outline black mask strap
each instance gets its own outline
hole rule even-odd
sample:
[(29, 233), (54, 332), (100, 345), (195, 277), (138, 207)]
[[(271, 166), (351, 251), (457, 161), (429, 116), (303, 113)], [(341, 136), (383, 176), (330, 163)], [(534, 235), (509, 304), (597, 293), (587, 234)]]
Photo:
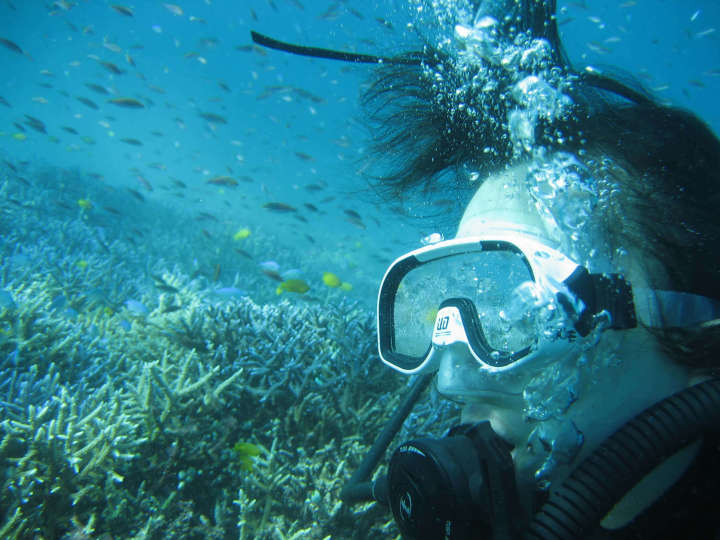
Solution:
[(330, 49), (297, 45), (283, 42), (259, 33), (255, 31), (251, 31), (251, 37), (254, 43), (269, 48), (303, 56), (329, 59), (357, 63), (381, 64), (385, 63), (390, 64), (419, 65), (422, 63), (422, 59), (413, 57), (387, 57), (372, 55), (338, 51)]

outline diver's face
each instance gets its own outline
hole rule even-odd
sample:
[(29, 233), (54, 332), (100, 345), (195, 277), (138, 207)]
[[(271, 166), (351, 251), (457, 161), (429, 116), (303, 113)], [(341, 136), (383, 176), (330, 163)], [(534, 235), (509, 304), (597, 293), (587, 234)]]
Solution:
[[(515, 447), (514, 457), (518, 479), (530, 484), (557, 477), (572, 464), (640, 410), (681, 388), (687, 383), (687, 373), (668, 359), (647, 330), (639, 327), (634, 329), (602, 332), (577, 351), (562, 358), (552, 357), (531, 367), (526, 365), (501, 373), (484, 370), (461, 342), (433, 351), (439, 355), (437, 386), (440, 394), (464, 403), (462, 422), (490, 421), (494, 430)], [(564, 214), (569, 194), (577, 200), (571, 188), (564, 191), (559, 205), (538, 198), (532, 170), (529, 166), (519, 166), (502, 173), (491, 176), (482, 183), (466, 210), (458, 227), (457, 238), (511, 232), (532, 237), (560, 251), (592, 272), (612, 271), (622, 273), (633, 286), (647, 287), (647, 265), (628, 256), (622, 264), (594, 253), (605, 251), (603, 221), (589, 212), (583, 224)]]
[[(496, 432), (514, 445), (524, 444), (528, 437), (530, 426), (524, 419), (522, 391), (530, 374), (521, 373), (490, 374), (481, 370), (461, 343), (437, 352), (440, 356), (437, 384), (440, 393), (465, 404), (463, 411), (463, 422), (490, 420)], [(528, 235), (548, 241), (552, 240), (526, 186), (527, 166), (519, 166), (505, 172), (491, 176), (482, 183), (467, 208), (459, 225), (457, 234), (459, 238), (491, 233), (493, 229), (503, 232), (514, 231), (519, 234)]]

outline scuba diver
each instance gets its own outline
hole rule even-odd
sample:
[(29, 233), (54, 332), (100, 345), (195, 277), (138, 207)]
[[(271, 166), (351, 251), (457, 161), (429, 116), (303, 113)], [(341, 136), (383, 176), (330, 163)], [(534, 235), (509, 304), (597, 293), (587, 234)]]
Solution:
[[(568, 60), (559, 39), (553, 0), (482, 0), (469, 11), (437, 10), (450, 34), (416, 52), (394, 57), (376, 57), (289, 45), (254, 33), (255, 42), (301, 54), (378, 64), (363, 98), (375, 134), (374, 155), (388, 156), (375, 180), (394, 197), (473, 190), (453, 239), (436, 242), (401, 256), (390, 265), (380, 285), (377, 315), (379, 354), (384, 365), (415, 378), (411, 391), (341, 495), (346, 504), (372, 499), (388, 505), (405, 539), (544, 538), (720, 538), (720, 434), (720, 189), (720, 141), (700, 119), (686, 111), (662, 104), (636, 84), (589, 68), (577, 70)], [(433, 380), (440, 395), (462, 404), (461, 422), (443, 437), (408, 440), (394, 449), (386, 475), (369, 482), (370, 475), (423, 390)]]

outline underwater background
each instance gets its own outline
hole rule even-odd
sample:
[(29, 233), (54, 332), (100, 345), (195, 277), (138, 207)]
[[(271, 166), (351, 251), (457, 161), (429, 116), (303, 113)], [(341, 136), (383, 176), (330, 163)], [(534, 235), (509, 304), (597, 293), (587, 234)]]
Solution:
[[(409, 380), (382, 366), (377, 356), (374, 307), (379, 283), (389, 263), (435, 231), (451, 238), (470, 192), (385, 202), (367, 185), (367, 133), (358, 99), (372, 67), (288, 55), (252, 45), (251, 28), (287, 42), (372, 54), (396, 54), (419, 45), (418, 35), (442, 34), (422, 1), (196, 0), (180, 3), (140, 2), (0, 0), (0, 409), (0, 538), (393, 538), (399, 535), (388, 511), (372, 503), (343, 508), (338, 494), (403, 396)], [(569, 57), (576, 65), (619, 66), (668, 102), (693, 110), (720, 134), (720, 45), (720, 6), (716, 1), (558, 1), (558, 21)], [(414, 411), (398, 437), (440, 433), (456, 419), (457, 409), (431, 392)], [(471, 2), (443, 2), (450, 9)]]

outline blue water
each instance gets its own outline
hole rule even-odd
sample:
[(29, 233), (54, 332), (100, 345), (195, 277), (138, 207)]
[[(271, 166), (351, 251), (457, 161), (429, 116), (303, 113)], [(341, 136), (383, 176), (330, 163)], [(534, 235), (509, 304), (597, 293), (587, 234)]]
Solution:
[[(0, 0), (0, 37), (21, 47), (22, 54), (0, 45), (0, 133), (0, 244), (2, 279), (0, 290), (1, 339), (15, 331), (15, 310), (36, 309), (53, 318), (60, 341), (69, 328), (80, 338), (72, 353), (84, 362), (69, 366), (60, 382), (83, 396), (148, 359), (109, 357), (104, 348), (115, 349), (95, 335), (99, 328), (127, 340), (168, 318), (175, 338), (180, 295), (163, 294), (162, 286), (182, 289), (188, 313), (200, 313), (199, 305), (222, 311), (233, 305), (252, 299), (259, 314), (263, 305), (288, 298), (314, 306), (332, 305), (337, 318), (352, 313), (357, 305), (372, 313), (382, 273), (394, 258), (418, 246), (422, 237), (438, 231), (451, 237), (462, 207), (446, 215), (422, 219), (412, 217), (428, 214), (421, 201), (409, 201), (402, 216), (394, 202), (381, 201), (366, 184), (368, 140), (358, 99), (372, 67), (296, 56), (251, 46), (251, 28), (287, 42), (372, 54), (393, 54), (414, 48), (418, 42), (410, 21), (425, 29), (433, 26), (404, 1), (208, 0), (127, 3), (131, 16), (121, 13), (116, 2)], [(720, 4), (715, 1), (582, 0), (559, 3), (558, 20), (567, 52), (574, 66), (613, 67), (636, 77), (664, 101), (694, 111), (720, 135)], [(257, 367), (258, 389), (288, 383), (282, 368), (294, 369), (306, 392), (326, 396), (329, 387), (351, 394), (358, 380), (346, 378), (347, 365), (361, 374), (356, 379), (380, 381), (352, 405), (396, 397), (386, 387), (403, 385), (385, 373), (375, 355), (372, 328), (353, 323), (352, 334), (334, 328), (332, 337), (319, 332), (316, 340), (335, 338), (345, 355), (330, 355), (321, 369), (306, 380), (302, 362), (321, 362), (322, 356), (284, 358), (277, 368)], [(51, 370), (28, 368), (18, 346), (6, 339), (0, 384), (3, 401), (23, 397), (23, 406), (3, 402), (2, 421), (9, 411), (23, 419), (26, 404), (59, 403), (58, 395), (43, 394)], [(262, 272), (276, 262), (280, 277), (306, 280), (309, 292), (276, 294), (279, 281)], [(30, 281), (50, 272), (55, 290), (34, 307)], [(267, 425), (247, 425), (232, 443), (252, 440), (270, 446)], [(203, 353), (202, 362), (221, 364), (227, 377), (239, 366), (222, 364), (231, 356), (217, 344)], [(284, 447), (288, 464), (316, 421), (311, 415), (307, 426), (290, 433), (299, 439)], [(284, 419), (287, 410), (247, 401), (249, 410)], [(329, 289), (322, 279), (323, 272), (333, 272), (349, 287)], [(265, 207), (269, 202), (290, 205), (296, 210), (280, 213)], [(129, 97), (143, 107), (124, 108), (110, 102)], [(28, 116), (43, 122), (46, 134), (28, 125)], [(25, 389), (22, 396), (8, 374), (16, 372)], [(324, 397), (302, 407), (325, 411)], [(238, 185), (207, 182), (217, 177), (232, 177)], [(301, 400), (279, 385), (283, 399)], [(362, 339), (363, 359), (352, 357)], [(271, 313), (280, 321), (285, 303)], [(106, 95), (89, 88), (89, 84), (106, 88)], [(172, 455), (172, 447), (159, 450), (158, 455)]]

